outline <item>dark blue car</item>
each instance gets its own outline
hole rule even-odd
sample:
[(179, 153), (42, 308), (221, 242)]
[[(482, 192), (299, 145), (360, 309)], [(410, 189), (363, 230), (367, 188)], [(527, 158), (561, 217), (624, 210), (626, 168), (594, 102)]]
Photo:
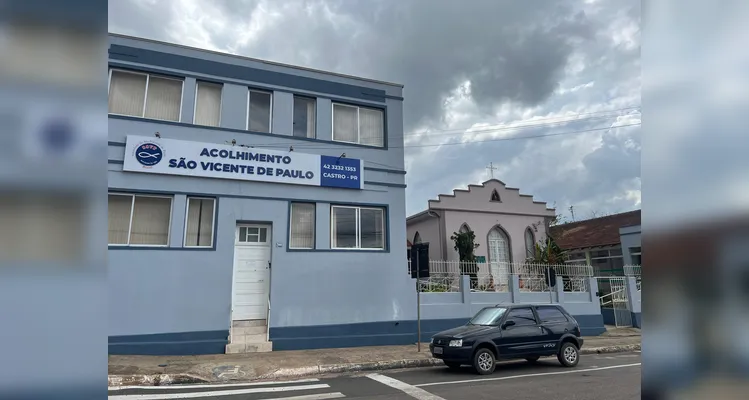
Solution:
[(541, 357), (556, 356), (561, 364), (566, 367), (575, 367), (579, 361), (579, 351), (583, 344), (579, 324), (564, 308), (556, 304), (539, 305), (535, 304), (512, 304), (482, 308), (466, 325), (441, 332), (433, 336), (430, 345), (430, 350), (433, 357), (442, 359), (449, 368), (458, 368), (464, 365), (470, 365), (481, 375), (490, 374), (494, 371), (497, 359), (524, 359), (534, 363)]

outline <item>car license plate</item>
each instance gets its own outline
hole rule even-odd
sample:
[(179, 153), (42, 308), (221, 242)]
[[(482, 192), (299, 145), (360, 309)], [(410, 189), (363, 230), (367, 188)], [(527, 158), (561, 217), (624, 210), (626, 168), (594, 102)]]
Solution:
[(434, 347), (434, 354), (443, 354), (443, 348), (439, 347)]

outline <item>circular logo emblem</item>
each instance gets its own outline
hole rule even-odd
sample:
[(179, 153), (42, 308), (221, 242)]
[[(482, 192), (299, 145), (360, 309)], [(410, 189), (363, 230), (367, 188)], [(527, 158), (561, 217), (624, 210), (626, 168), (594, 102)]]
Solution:
[(135, 156), (137, 161), (141, 164), (145, 166), (152, 166), (158, 164), (162, 160), (163, 156), (163, 151), (160, 146), (154, 143), (147, 142), (140, 145), (135, 149)]

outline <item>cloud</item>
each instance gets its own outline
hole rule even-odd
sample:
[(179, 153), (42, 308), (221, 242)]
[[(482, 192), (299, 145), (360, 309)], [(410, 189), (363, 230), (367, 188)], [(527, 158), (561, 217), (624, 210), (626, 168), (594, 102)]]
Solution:
[[(428, 198), (488, 178), (486, 167), (491, 161), (500, 168), (494, 175), (524, 192), (565, 209), (571, 204), (601, 212), (624, 211), (639, 206), (640, 146), (639, 125), (578, 133), (574, 132), (637, 123), (640, 114), (629, 115), (640, 102), (640, 7), (638, 1), (598, 2), (555, 0), (538, 3), (512, 0), (479, 0), (464, 2), (445, 0), (417, 1), (336, 0), (252, 0), (238, 1), (176, 0), (168, 2), (141, 0), (110, 0), (110, 27), (112, 31), (236, 53), (253, 57), (396, 82), (405, 84), (404, 115), (409, 214), (425, 208)], [(505, 139), (552, 134), (547, 138), (509, 140)]]

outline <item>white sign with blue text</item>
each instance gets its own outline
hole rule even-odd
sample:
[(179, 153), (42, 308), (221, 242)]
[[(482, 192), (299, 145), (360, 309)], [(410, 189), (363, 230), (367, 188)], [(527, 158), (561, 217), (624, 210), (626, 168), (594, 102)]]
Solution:
[(342, 157), (325, 156), (287, 151), (270, 150), (232, 145), (223, 145), (150, 137), (127, 135), (123, 171), (227, 179), (357, 189), (363, 189), (362, 174), (363, 164), (361, 160)]

